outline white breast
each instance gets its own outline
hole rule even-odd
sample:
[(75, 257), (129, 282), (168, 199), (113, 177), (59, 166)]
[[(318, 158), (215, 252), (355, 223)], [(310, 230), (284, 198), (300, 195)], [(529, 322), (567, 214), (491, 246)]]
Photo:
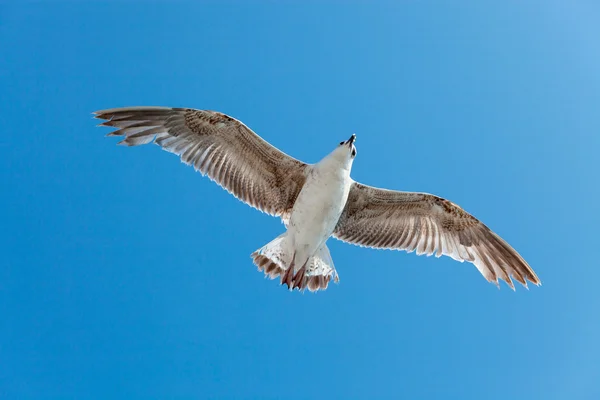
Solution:
[(330, 167), (316, 165), (311, 170), (305, 184), (294, 205), (288, 227), (288, 234), (294, 244), (295, 249), (298, 254), (297, 261), (299, 262), (313, 255), (332, 233), (334, 229), (346, 203), (351, 182), (348, 171)]

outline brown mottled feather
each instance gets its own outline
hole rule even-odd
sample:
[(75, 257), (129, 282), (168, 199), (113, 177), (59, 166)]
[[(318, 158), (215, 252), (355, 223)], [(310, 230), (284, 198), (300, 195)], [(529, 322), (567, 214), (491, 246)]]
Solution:
[(514, 289), (511, 276), (526, 287), (527, 280), (539, 286), (540, 281), (530, 266), (513, 248), (481, 222), (452, 202), (430, 194), (393, 191), (371, 187), (354, 182), (351, 188), (347, 203), (333, 234), (336, 238), (349, 243), (367, 247), (402, 250), (436, 256), (447, 255), (459, 261), (468, 261), (474, 264), (486, 279), (497, 284), (499, 277)]
[(119, 128), (108, 135), (125, 137), (119, 144), (134, 146), (154, 142), (166, 150), (180, 156), (182, 161), (209, 177), (240, 200), (266, 213), (281, 217), (285, 222), (288, 218), (296, 198), (305, 181), (305, 164), (289, 156), (272, 146), (239, 121), (220, 112), (182, 108), (152, 107), (130, 107), (105, 110), (94, 112), (96, 118), (106, 120), (99, 125)]

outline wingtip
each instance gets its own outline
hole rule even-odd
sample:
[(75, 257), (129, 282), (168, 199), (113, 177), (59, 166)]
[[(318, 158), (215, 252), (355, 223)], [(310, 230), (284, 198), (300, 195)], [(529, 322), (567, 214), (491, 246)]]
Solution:
[(91, 113), (93, 119), (97, 119), (102, 120), (106, 122), (108, 122), (112, 119), (112, 115), (106, 113), (102, 110), (98, 111), (95, 111)]
[(541, 287), (542, 286), (542, 282), (538, 279), (534, 281), (530, 281), (531, 283), (537, 287)]
[(513, 292), (516, 291), (515, 285), (514, 284), (510, 278), (507, 280), (505, 280), (506, 283), (509, 288), (511, 288)]
[[(516, 288), (514, 283), (510, 277), (507, 279), (503, 278), (497, 279), (499, 278), (494, 279), (490, 279), (489, 282), (493, 284), (500, 290), (501, 286), (500, 282), (504, 282), (512, 291), (516, 291)], [(526, 288), (527, 288), (527, 284), (522, 282), (519, 282)]]

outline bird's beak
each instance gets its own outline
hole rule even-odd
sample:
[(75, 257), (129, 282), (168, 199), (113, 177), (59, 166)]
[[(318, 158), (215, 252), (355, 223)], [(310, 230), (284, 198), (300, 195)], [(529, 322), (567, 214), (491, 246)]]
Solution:
[(352, 135), (346, 142), (346, 144), (351, 145), (355, 142), (356, 138), (356, 136), (357, 135), (353, 134)]

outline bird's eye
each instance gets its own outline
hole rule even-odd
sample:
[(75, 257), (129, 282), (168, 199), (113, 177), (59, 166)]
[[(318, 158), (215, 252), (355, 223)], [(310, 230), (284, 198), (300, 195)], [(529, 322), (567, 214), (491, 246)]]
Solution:
[(356, 149), (354, 148), (353, 148), (351, 153), (352, 157), (355, 157), (357, 152), (356, 153)]
[(346, 142), (343, 141), (339, 143), (341, 144), (339, 145), (342, 145)]

